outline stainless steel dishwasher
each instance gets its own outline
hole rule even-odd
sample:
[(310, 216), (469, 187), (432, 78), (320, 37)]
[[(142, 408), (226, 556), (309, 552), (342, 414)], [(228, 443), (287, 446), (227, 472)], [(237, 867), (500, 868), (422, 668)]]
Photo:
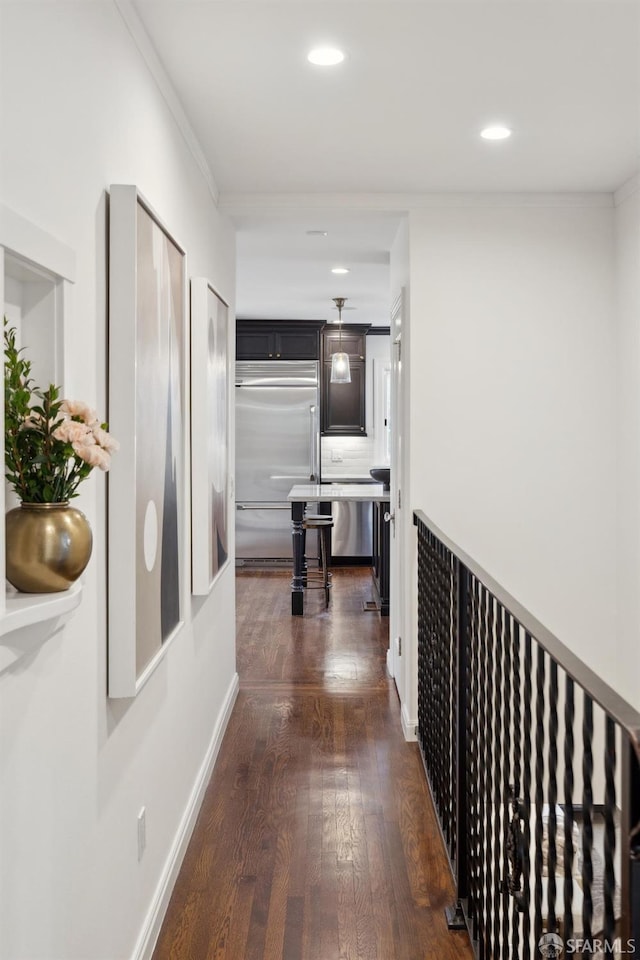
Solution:
[(331, 512), (334, 522), (334, 526), (331, 532), (332, 552), (333, 562), (337, 563), (372, 564), (372, 502), (357, 502), (331, 501)]

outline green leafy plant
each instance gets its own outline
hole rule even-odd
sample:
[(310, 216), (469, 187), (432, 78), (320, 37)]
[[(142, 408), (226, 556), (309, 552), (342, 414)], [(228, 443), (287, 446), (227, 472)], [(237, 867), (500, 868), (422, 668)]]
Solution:
[(118, 449), (118, 442), (107, 433), (107, 424), (99, 421), (96, 413), (85, 402), (60, 399), (60, 388), (52, 384), (45, 390), (38, 389), (31, 377), (31, 363), (16, 345), (16, 332), (4, 317), (5, 393), (5, 470), (6, 478), (22, 501), (28, 503), (49, 503), (66, 501), (78, 495), (77, 487), (97, 467), (105, 471), (109, 469), (112, 452)]

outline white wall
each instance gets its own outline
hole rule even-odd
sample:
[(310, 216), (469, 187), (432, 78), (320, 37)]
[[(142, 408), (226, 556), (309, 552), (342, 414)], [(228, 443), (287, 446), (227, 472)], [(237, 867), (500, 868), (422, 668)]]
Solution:
[(640, 376), (640, 178), (636, 178), (617, 193), (615, 214), (616, 276), (618, 328), (617, 362), (618, 366), (618, 438), (617, 472), (618, 476), (617, 556), (618, 598), (618, 647), (616, 659), (620, 669), (620, 693), (632, 702), (639, 703), (638, 678), (640, 674)]
[[(611, 198), (595, 197), (581, 201), (559, 198), (553, 203), (514, 203), (416, 210), (411, 213), (410, 483), (412, 508), (421, 508), (525, 606), (615, 687), (622, 676), (615, 657), (616, 563), (616, 370), (613, 217)], [(416, 687), (408, 692), (409, 710), (414, 714)]]
[[(78, 504), (90, 518), (94, 533), (94, 554), (87, 572), (82, 604), (69, 625), (0, 679), (0, 956), (5, 960), (124, 960), (131, 957), (234, 676), (234, 569), (229, 565), (208, 599), (191, 602), (183, 630), (136, 701), (110, 702), (106, 696), (106, 571), (105, 478), (97, 475), (85, 483)], [(65, 392), (106, 411), (107, 189), (111, 183), (136, 183), (188, 252), (187, 273), (209, 277), (225, 298), (234, 302), (234, 236), (216, 209), (203, 176), (112, 0), (2, 3), (2, 202), (76, 250), (77, 272), (72, 314), (65, 338)], [(137, 860), (136, 817), (142, 804), (147, 810), (147, 850), (140, 864)]]
[[(391, 530), (389, 649), (387, 661), (389, 670), (394, 677), (402, 707), (402, 724), (406, 738), (413, 738), (417, 717), (417, 705), (416, 648), (412, 638), (414, 592), (412, 585), (416, 578), (416, 556), (412, 517), (412, 498), (410, 482), (410, 464), (412, 453), (409, 433), (410, 427), (411, 321), (410, 234), (409, 217), (401, 222), (392, 247), (390, 261), (391, 298), (393, 318), (391, 328), (392, 388), (392, 412), (393, 436), (392, 443), (390, 512), (395, 513), (396, 521)], [(399, 354), (398, 339), (401, 343), (401, 355)]]

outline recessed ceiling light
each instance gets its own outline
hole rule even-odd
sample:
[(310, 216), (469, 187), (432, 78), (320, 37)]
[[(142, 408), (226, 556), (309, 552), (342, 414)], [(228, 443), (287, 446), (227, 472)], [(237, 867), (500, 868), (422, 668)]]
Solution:
[(320, 47), (312, 49), (308, 54), (307, 58), (310, 63), (321, 66), (331, 66), (339, 64), (344, 60), (345, 56), (343, 52), (336, 48), (330, 47)]
[(321, 236), (325, 237), (328, 236), (328, 231), (324, 230), (316, 229), (306, 230), (307, 235), (312, 236)]
[(342, 266), (337, 266), (333, 268), (332, 267), (331, 272), (334, 274), (338, 274), (340, 275), (347, 274), (351, 271), (347, 268)]
[(490, 140), (501, 140), (509, 138), (512, 133), (511, 129), (503, 125), (492, 125), (483, 129), (480, 134), (483, 139)]

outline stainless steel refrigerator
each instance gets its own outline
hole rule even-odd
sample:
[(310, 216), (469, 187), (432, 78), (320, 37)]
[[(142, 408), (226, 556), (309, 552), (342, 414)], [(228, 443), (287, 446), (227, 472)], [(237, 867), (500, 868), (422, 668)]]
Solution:
[(286, 497), (295, 483), (319, 482), (320, 447), (319, 442), (319, 388), (318, 361), (238, 361), (236, 366), (236, 558), (240, 561), (267, 561), (292, 560), (291, 512)]

